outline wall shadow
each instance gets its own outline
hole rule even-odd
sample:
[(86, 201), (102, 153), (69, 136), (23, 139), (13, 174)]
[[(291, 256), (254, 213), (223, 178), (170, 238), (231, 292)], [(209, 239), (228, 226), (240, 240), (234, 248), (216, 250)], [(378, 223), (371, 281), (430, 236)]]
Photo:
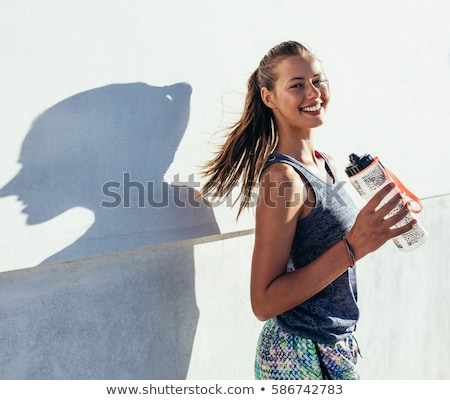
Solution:
[(20, 154), (21, 171), (0, 191), (0, 197), (15, 195), (26, 205), (23, 211), (27, 216), (27, 224), (33, 225), (47, 221), (76, 206), (84, 207), (94, 212), (95, 222), (86, 233), (70, 246), (51, 256), (42, 263), (64, 261), (105, 254), (112, 252), (215, 234), (219, 232), (212, 210), (194, 199), (195, 190), (185, 185), (166, 183), (163, 178), (174, 157), (175, 152), (184, 134), (189, 118), (191, 87), (184, 83), (161, 87), (156, 87), (141, 83), (116, 84), (87, 91), (68, 98), (47, 110), (37, 118), (25, 139)]
[(28, 269), (0, 273), (0, 317), (2, 321), (0, 340), (0, 379), (18, 380), (131, 379), (149, 380), (160, 379), (185, 379), (188, 371), (199, 314), (194, 291), (194, 263), (192, 247), (185, 242), (180, 246), (164, 246), (157, 253), (150, 248), (132, 252), (59, 264), (51, 264)]
[(15, 195), (22, 201), (29, 226), (45, 222), (76, 206), (86, 207), (95, 214), (95, 221), (86, 233), (71, 245), (44, 261), (40, 267), (0, 274), (1, 299), (0, 312), (5, 328), (0, 336), (0, 379), (182, 379), (186, 376), (199, 314), (195, 296), (195, 271), (193, 247), (189, 242), (162, 250), (143, 249), (133, 252), (128, 250), (220, 233), (212, 209), (202, 202), (195, 199), (196, 190), (180, 183), (164, 182), (163, 178), (183, 137), (189, 118), (191, 87), (185, 83), (156, 87), (141, 83), (111, 85), (83, 92), (64, 100), (45, 111), (37, 118), (25, 139), (20, 154), (21, 171), (0, 192), (0, 197)]

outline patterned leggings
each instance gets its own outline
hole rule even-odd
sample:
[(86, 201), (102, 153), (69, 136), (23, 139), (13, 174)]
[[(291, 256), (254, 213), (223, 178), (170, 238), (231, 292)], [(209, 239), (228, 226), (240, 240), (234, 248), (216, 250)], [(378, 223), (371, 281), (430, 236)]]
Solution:
[(322, 344), (288, 333), (281, 329), (273, 319), (266, 322), (259, 338), (255, 364), (255, 379), (285, 380), (289, 379), (308, 380), (323, 379), (346, 380), (360, 379), (356, 367), (358, 346), (354, 338), (350, 336), (346, 339), (330, 344)]

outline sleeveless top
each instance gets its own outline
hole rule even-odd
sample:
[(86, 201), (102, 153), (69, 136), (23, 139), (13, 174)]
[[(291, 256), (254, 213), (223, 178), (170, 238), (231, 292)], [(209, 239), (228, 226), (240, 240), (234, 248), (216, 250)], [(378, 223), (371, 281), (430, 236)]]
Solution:
[[(291, 251), (286, 269), (287, 273), (301, 268), (310, 263), (340, 241), (352, 227), (358, 212), (356, 205), (343, 187), (345, 182), (338, 182), (333, 173), (330, 163), (323, 154), (316, 152), (324, 161), (328, 172), (327, 182), (321, 180), (295, 159), (283, 154), (275, 153), (269, 156), (264, 169), (275, 163), (284, 163), (292, 166), (308, 183), (314, 192), (315, 196), (315, 206), (306, 217), (298, 221)], [(359, 317), (357, 301), (356, 268), (349, 268), (343, 274), (321, 291), (305, 302), (277, 316), (275, 321), (287, 332), (322, 343), (331, 343), (347, 338), (354, 330)]]

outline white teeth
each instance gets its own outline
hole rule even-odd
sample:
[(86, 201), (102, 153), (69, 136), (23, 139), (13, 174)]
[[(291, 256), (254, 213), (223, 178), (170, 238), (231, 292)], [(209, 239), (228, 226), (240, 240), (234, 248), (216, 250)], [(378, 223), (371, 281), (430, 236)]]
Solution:
[(321, 104), (317, 104), (316, 106), (308, 107), (305, 108), (301, 108), (302, 111), (313, 112), (317, 111), (321, 108)]

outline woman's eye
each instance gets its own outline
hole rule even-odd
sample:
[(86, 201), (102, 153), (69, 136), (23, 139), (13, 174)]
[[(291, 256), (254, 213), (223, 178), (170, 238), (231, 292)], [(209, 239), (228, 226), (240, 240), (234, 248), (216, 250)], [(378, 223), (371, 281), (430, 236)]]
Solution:
[(327, 81), (324, 79), (318, 79), (313, 82), (314, 86), (318, 87), (322, 87), (325, 86)]
[(301, 83), (300, 83), (293, 85), (292, 88), (302, 88), (305, 86)]

